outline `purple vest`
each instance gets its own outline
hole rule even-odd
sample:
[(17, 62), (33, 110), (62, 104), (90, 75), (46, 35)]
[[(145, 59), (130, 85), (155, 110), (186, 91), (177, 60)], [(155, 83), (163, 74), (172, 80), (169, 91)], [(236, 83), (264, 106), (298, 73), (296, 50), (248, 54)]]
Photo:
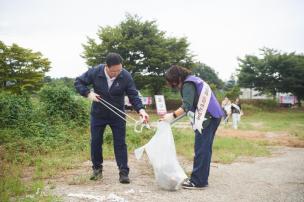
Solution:
[[(216, 98), (213, 92), (211, 92), (211, 96), (207, 111), (214, 117), (217, 118), (223, 117), (224, 115), (224, 114), (221, 107)], [(199, 97), (203, 87), (203, 81), (201, 78), (194, 76), (190, 75), (185, 79), (184, 83), (186, 82), (190, 82), (194, 83), (196, 88), (198, 97)], [(190, 110), (194, 112), (195, 112), (197, 106), (193, 106), (194, 107)]]

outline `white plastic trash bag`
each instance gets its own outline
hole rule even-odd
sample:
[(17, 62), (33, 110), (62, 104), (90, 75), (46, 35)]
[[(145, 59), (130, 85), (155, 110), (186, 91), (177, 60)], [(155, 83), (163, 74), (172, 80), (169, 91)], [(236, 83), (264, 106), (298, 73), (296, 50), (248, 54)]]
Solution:
[(138, 160), (142, 157), (144, 150), (145, 150), (147, 154), (151, 164), (152, 164), (157, 184), (162, 188), (168, 190), (177, 190), (183, 181), (187, 177), (184, 171), (181, 167), (177, 159), (175, 146), (171, 128), (169, 123), (165, 122), (158, 122), (157, 129), (156, 133), (147, 144), (135, 150), (135, 155)]

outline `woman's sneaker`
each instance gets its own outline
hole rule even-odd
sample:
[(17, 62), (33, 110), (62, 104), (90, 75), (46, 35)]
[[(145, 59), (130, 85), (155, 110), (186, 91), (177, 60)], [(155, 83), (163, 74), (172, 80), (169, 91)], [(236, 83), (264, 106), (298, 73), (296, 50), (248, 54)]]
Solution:
[(186, 189), (201, 190), (206, 188), (207, 186), (208, 188), (208, 185), (202, 186), (196, 186), (193, 182), (192, 183), (190, 179), (186, 179), (182, 184), (182, 186), (181, 184), (182, 188)]

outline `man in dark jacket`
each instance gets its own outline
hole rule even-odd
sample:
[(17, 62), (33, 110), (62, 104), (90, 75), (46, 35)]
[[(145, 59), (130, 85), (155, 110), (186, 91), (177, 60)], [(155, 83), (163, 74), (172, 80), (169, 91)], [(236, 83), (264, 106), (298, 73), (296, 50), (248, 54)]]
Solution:
[[(141, 100), (138, 95), (138, 93), (133, 80), (129, 72), (122, 67), (123, 60), (119, 54), (115, 53), (109, 53), (106, 57), (106, 64), (102, 64), (90, 69), (80, 76), (76, 78), (74, 85), (79, 94), (86, 97), (92, 101), (90, 126), (91, 128), (91, 155), (93, 174), (90, 179), (95, 180), (102, 178), (103, 160), (102, 152), (103, 134), (107, 125), (109, 125), (113, 133), (114, 151), (117, 164), (119, 171), (119, 181), (122, 183), (131, 183), (128, 176), (129, 172), (127, 152), (127, 146), (125, 141), (126, 131), (126, 125), (125, 121), (102, 104), (101, 105), (100, 100), (104, 100), (124, 112), (124, 99), (125, 93), (129, 98), (130, 102), (146, 123), (148, 121), (149, 117), (145, 111)], [(89, 90), (89, 86), (93, 86), (93, 91)], [(119, 115), (125, 117), (125, 116), (116, 110)]]

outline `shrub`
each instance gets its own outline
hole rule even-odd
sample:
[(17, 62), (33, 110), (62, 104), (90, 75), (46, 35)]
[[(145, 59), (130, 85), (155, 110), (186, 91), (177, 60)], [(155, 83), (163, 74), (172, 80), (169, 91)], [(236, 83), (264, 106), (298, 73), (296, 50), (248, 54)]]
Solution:
[(168, 99), (173, 100), (180, 99), (180, 91), (176, 89), (172, 89), (165, 86), (162, 91), (162, 93), (165, 97), (166, 101)]
[(274, 100), (249, 100), (243, 99), (245, 100), (241, 100), (242, 105), (243, 104), (252, 105), (257, 108), (265, 110), (272, 111), (278, 107), (278, 103)]
[(219, 103), (220, 105), (223, 99), (224, 101), (225, 96), (225, 92), (222, 90), (216, 90), (218, 89), (214, 90), (213, 92)]
[(0, 94), (0, 124), (1, 128), (10, 127), (15, 127), (19, 124), (25, 124), (25, 123), (30, 121), (31, 120), (31, 116), (32, 110), (33, 108), (29, 98), (27, 95), (14, 95), (9, 93), (5, 93), (3, 92), (1, 93)]
[(239, 97), (241, 93), (240, 88), (239, 86), (234, 86), (233, 88), (228, 91), (227, 91), (225, 96), (227, 96), (230, 100), (234, 100)]
[(251, 114), (255, 114), (255, 113), (263, 111), (262, 110), (262, 109), (250, 104), (242, 104), (242, 110), (245, 114), (246, 116)]
[(182, 103), (181, 99), (177, 100), (173, 99), (168, 99), (165, 101), (166, 103), (167, 110), (175, 110), (181, 106), (182, 104)]
[(87, 124), (88, 118), (88, 104), (82, 99), (78, 99), (78, 97), (74, 95), (73, 91), (68, 88), (64, 86), (46, 86), (42, 88), (39, 94), (40, 95), (40, 99), (44, 106), (47, 115), (54, 118), (60, 118), (66, 121), (74, 121), (80, 124)]

